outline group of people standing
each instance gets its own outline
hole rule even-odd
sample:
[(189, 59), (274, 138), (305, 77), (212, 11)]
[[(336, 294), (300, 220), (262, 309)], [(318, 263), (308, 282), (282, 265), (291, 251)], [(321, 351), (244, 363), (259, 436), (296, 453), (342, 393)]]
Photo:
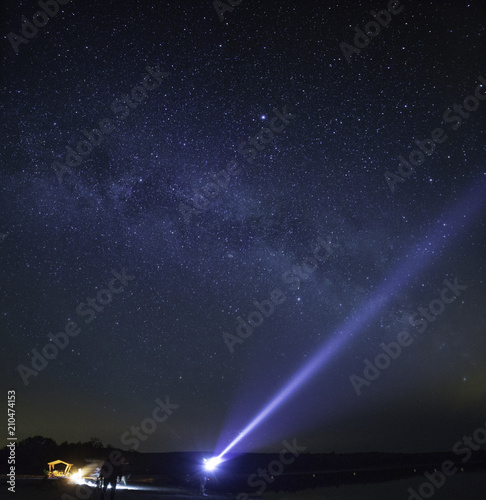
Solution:
[[(107, 457), (99, 471), (97, 484), (99, 489), (101, 490), (101, 500), (108, 500), (107, 493), (108, 485), (111, 485), (109, 497), (109, 500), (114, 500), (115, 496), (118, 479), (126, 485), (126, 468), (123, 467), (129, 464), (114, 463), (109, 459)], [(208, 496), (206, 492), (206, 485), (208, 478), (206, 474), (201, 471), (194, 474), (188, 474), (184, 477), (187, 483), (198, 483), (200, 492), (204, 496)]]
[(114, 500), (118, 478), (122, 479), (124, 477), (123, 472), (123, 464), (115, 463), (114, 465), (110, 459), (106, 459), (99, 471), (98, 482), (98, 486), (101, 490), (101, 500), (105, 500), (106, 496), (106, 491), (109, 485), (111, 485), (110, 496), (110, 500)]

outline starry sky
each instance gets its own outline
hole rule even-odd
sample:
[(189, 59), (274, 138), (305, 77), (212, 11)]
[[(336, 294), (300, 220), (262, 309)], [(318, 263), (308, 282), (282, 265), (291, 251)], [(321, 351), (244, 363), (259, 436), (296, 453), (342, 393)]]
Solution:
[[(107, 0), (103, 2), (70, 1), (34, 34), (21, 24), (24, 15), (29, 24), (39, 7), (34, 1), (2, 2), (1, 134), (0, 315), (3, 392), (16, 390), (17, 437), (43, 435), (60, 441), (84, 441), (93, 436), (126, 450), (119, 437), (151, 416), (158, 397), (179, 407), (140, 444), (139, 451), (221, 451), (290, 379), (323, 349), (327, 354), (311, 378), (237, 446), (238, 451), (280, 451), (282, 439), (296, 439), (311, 452), (450, 450), (456, 441), (485, 423), (486, 414), (486, 378), (484, 214), (486, 101), (470, 98), (461, 118), (453, 106), (486, 87), (484, 1), (403, 2), (387, 26), (345, 57), (358, 32), (387, 1), (244, 1), (216, 9), (211, 1)], [(363, 375), (366, 359), (372, 360), (404, 330), (415, 340), (358, 395), (349, 377)], [(420, 331), (409, 320), (441, 295), (445, 279), (467, 287)], [(412, 173), (397, 180), (400, 154), (406, 157), (440, 127), (443, 139)], [(53, 334), (64, 332), (67, 323), (75, 333), (42, 370), (32, 373), (33, 349), (41, 352)], [(258, 302), (268, 313), (246, 338), (237, 337), (238, 317), (247, 323)], [(318, 247), (325, 259), (311, 261)], [(281, 303), (268, 307), (273, 292)], [(117, 272), (129, 276), (113, 282)]]

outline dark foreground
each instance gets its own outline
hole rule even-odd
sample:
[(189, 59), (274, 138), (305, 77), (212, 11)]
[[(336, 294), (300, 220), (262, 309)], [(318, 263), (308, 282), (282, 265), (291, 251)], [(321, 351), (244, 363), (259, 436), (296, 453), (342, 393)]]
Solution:
[[(100, 491), (91, 486), (87, 487), (81, 487), (66, 480), (51, 480), (47, 481), (40, 478), (19, 478), (16, 482), (15, 494), (12, 498), (24, 500), (99, 500), (101, 497)], [(115, 500), (130, 500), (139, 499), (143, 500), (168, 499), (185, 499), (206, 498), (216, 500), (235, 498), (235, 495), (227, 494), (211, 494), (204, 498), (198, 491), (190, 489), (134, 484), (129, 484), (126, 486), (117, 487)], [(4, 478), (2, 478), (2, 491), (8, 491), (7, 486)], [(7, 495), (2, 494), (2, 498), (8, 498)], [(107, 496), (109, 499), (109, 489)]]
[[(203, 458), (210, 454), (192, 453), (125, 453), (127, 486), (118, 485), (115, 500), (193, 499), (234, 500), (386, 500), (394, 499), (419, 500), (430, 498), (448, 500), (486, 500), (486, 451), (477, 451), (466, 464), (452, 453), (408, 454), (363, 453), (359, 454), (300, 454), (296, 460), (284, 466), (278, 461), (280, 454), (247, 454), (229, 457), (211, 474), (202, 472)], [(48, 479), (39, 475), (22, 476), (19, 465), (14, 496), (10, 496), (5, 474), (0, 479), (1, 498), (16, 498), (22, 500), (100, 500), (100, 491), (94, 487), (95, 468), (101, 466), (108, 450), (101, 450), (99, 458), (88, 458), (86, 451), (76, 449), (79, 455), (66, 453), (58, 455), (68, 458), (81, 475), (91, 486), (74, 484), (70, 479)], [(44, 462), (58, 454), (57, 450), (51, 450), (48, 456), (42, 456), (42, 448), (38, 454), (19, 454), (22, 458), (31, 457), (39, 463), (24, 463), (21, 468), (35, 471), (30, 474), (38, 474)], [(201, 474), (208, 476), (206, 487), (208, 496), (204, 498), (199, 490)], [(447, 461), (454, 466), (454, 473), (446, 477), (441, 471)], [(443, 484), (431, 484), (435, 480)], [(427, 475), (435, 475), (431, 480)]]
[[(336, 486), (309, 488), (297, 491), (265, 491), (259, 495), (254, 492), (246, 492), (247, 497), (241, 497), (237, 500), (255, 500), (259, 499), (270, 500), (369, 500), (410, 499), (410, 488), (417, 492), (426, 479), (421, 473), (405, 479), (381, 482), (348, 484)], [(17, 478), (15, 492), (13, 498), (24, 500), (100, 500), (100, 492), (94, 488), (81, 488), (66, 480), (45, 481), (40, 478)], [(154, 485), (144, 481), (130, 483), (125, 487), (117, 488), (115, 500), (150, 500), (177, 499), (182, 500), (207, 498), (209, 500), (236, 500), (239, 492), (215, 492), (208, 488), (208, 496), (204, 497), (196, 489), (168, 486)], [(476, 471), (459, 473), (447, 478), (446, 482), (432, 493), (435, 500), (485, 500), (486, 471)], [(2, 497), (8, 498), (2, 491), (8, 491), (5, 477), (1, 479)], [(415, 500), (421, 500), (417, 496)]]

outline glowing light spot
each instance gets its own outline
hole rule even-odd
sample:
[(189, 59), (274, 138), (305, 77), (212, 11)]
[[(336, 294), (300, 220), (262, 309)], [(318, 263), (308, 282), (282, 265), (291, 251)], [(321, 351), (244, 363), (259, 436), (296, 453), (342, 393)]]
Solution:
[(85, 484), (85, 482), (82, 475), (82, 469), (78, 469), (78, 472), (73, 473), (71, 476), (71, 481), (79, 485)]
[[(376, 317), (390, 301), (397, 291), (409, 283), (411, 279), (426, 268), (434, 260), (436, 251), (443, 250), (444, 246), (442, 239), (443, 234), (440, 227), (433, 227), (430, 233), (425, 235), (422, 245), (428, 240), (432, 242), (429, 247), (422, 251), (420, 243), (411, 248), (409, 253), (405, 253), (405, 258), (395, 271), (385, 278), (382, 284), (366, 302), (332, 334), (328, 342), (322, 345), (310, 358), (280, 389), (272, 398), (233, 440), (226, 447), (216, 458), (219, 460), (286, 402), (333, 358), (339, 353), (350, 339), (360, 331), (362, 325), (367, 323)], [(464, 219), (469, 222), (475, 219), (486, 206), (486, 199), (484, 195), (484, 185), (475, 185), (472, 191), (468, 190), (465, 194), (445, 215), (446, 219), (442, 226), (450, 227), (451, 231), (467, 228)]]
[(208, 471), (214, 471), (217, 467), (222, 461), (220, 457), (211, 457), (213, 458), (203, 460), (204, 465), (204, 469)]

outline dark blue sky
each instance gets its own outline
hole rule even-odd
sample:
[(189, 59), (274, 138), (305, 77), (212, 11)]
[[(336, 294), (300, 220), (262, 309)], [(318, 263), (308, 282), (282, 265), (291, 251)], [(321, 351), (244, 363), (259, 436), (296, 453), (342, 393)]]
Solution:
[[(484, 190), (486, 84), (484, 2), (409, 2), (347, 62), (342, 50), (387, 2), (241, 2), (221, 22), (211, 2), (104, 1), (102, 5), (71, 1), (18, 47), (18, 55), (6, 35), (21, 34), (22, 15), (30, 22), (39, 6), (22, 0), (2, 7), (1, 269), (2, 364), (7, 387), (17, 391), (18, 438), (39, 434), (61, 441), (87, 440), (92, 436), (124, 448), (119, 437), (151, 416), (158, 398), (179, 407), (138, 448), (142, 451), (211, 450), (227, 446), (274, 394), (326, 345), (330, 348), (320, 370), (240, 445), (240, 450), (279, 450), (281, 440), (297, 437), (310, 451), (449, 451), (455, 441), (485, 423)], [(350, 380), (403, 331), (417, 336), (359, 396)], [(408, 318), (441, 298), (445, 279), (468, 287), (440, 310), (425, 330)], [(54, 333), (66, 345), (34, 376), (33, 348), (40, 352)], [(398, 175), (399, 155), (418, 164), (409, 175), (389, 188), (384, 173)], [(261, 324), (235, 344), (239, 318)], [(408, 157), (436, 133), (432, 153)], [(333, 250), (322, 260), (312, 260), (318, 246)], [(350, 320), (359, 325), (355, 332), (341, 330)], [(398, 269), (406, 270), (380, 295)]]

